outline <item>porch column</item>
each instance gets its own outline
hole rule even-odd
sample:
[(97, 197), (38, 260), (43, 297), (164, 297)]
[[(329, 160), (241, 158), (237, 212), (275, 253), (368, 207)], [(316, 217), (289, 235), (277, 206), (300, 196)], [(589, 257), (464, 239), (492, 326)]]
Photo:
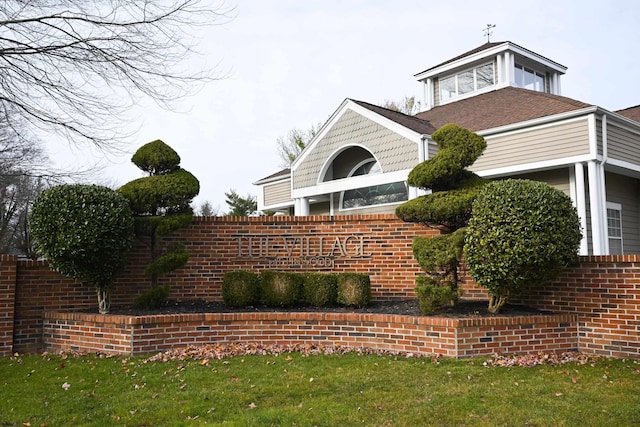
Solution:
[(606, 225), (606, 201), (603, 200), (602, 175), (600, 171), (602, 165), (592, 160), (588, 162), (588, 173), (591, 221), (591, 230), (593, 251), (593, 255), (607, 255), (607, 243), (606, 238), (607, 234)]
[(588, 227), (586, 203), (586, 192), (584, 172), (584, 167), (582, 163), (576, 163), (574, 166), (574, 170), (570, 172), (571, 179), (572, 183), (571, 188), (571, 195), (580, 220), (580, 225), (583, 235), (580, 244), (579, 255), (588, 255), (588, 238), (587, 231)]
[(308, 216), (309, 214), (309, 200), (305, 198), (296, 198), (295, 200), (294, 211), (294, 215), (297, 216)]

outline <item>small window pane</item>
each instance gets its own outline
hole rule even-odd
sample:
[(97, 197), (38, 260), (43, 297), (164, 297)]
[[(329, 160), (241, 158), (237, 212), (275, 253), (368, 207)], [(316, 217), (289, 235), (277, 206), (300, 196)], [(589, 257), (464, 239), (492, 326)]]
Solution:
[(621, 226), (621, 212), (616, 209), (607, 209), (608, 233), (609, 237), (615, 237), (619, 238), (622, 237)]
[(524, 72), (524, 88), (532, 90), (534, 90), (534, 75), (533, 71), (525, 69)]
[(459, 74), (458, 77), (458, 94), (465, 94), (474, 91), (474, 81), (473, 70), (469, 70)]
[(477, 89), (481, 89), (485, 87), (492, 86), (494, 83), (494, 75), (493, 64), (486, 64), (476, 69), (477, 83)]
[(440, 80), (440, 85), (441, 101), (449, 100), (457, 95), (456, 93), (455, 80), (455, 75), (447, 78)]
[(516, 65), (515, 68), (515, 75), (514, 73), (515, 85), (518, 87), (524, 87), (524, 74), (523, 70), (521, 66)]
[(541, 92), (545, 92), (544, 76), (540, 75), (541, 74), (536, 73), (534, 77), (535, 83), (534, 81), (535, 90)]

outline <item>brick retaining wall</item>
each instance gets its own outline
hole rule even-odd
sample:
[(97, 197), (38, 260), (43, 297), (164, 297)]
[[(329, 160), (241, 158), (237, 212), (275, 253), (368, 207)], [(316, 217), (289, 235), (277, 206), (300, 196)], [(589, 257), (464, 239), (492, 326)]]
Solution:
[(175, 347), (230, 342), (253, 342), (266, 345), (313, 344), (371, 348), (420, 354), (432, 354), (458, 358), (474, 356), (487, 356), (498, 353), (557, 352), (577, 349), (577, 317), (573, 315), (539, 315), (535, 316), (457, 319), (448, 318), (352, 313), (309, 313), (289, 312), (184, 314), (143, 316), (102, 315), (81, 313), (45, 312), (43, 331), (47, 351), (70, 350), (134, 355), (165, 351)]
[[(359, 215), (338, 217), (275, 217), (249, 218), (217, 217), (197, 218), (190, 227), (173, 236), (173, 240), (185, 241), (192, 256), (187, 265), (161, 280), (172, 287), (171, 299), (180, 300), (221, 300), (221, 283), (224, 272), (239, 269), (258, 271), (274, 268), (274, 264), (288, 262), (278, 268), (293, 271), (355, 271), (370, 274), (374, 300), (415, 298), (414, 287), (416, 275), (423, 274), (410, 249), (414, 235), (435, 235), (435, 231), (420, 225), (402, 222), (393, 215)], [(578, 318), (578, 347), (582, 350), (623, 357), (640, 358), (640, 255), (603, 257), (580, 257), (578, 263), (568, 267), (553, 285), (541, 288), (523, 301), (529, 305), (554, 312), (576, 314)], [(43, 312), (97, 309), (97, 298), (94, 290), (51, 271), (44, 261), (20, 261), (14, 256), (0, 255), (0, 356), (16, 352), (33, 352), (43, 349)], [(112, 305), (129, 305), (136, 295), (150, 286), (143, 269), (149, 255), (140, 241), (135, 248), (130, 266), (112, 289)], [(468, 276), (463, 277), (464, 298), (486, 298), (486, 291), (478, 287)], [(500, 342), (502, 338), (483, 337), (482, 344)], [(321, 258), (331, 262), (331, 268), (316, 264)], [(304, 267), (289, 264), (296, 262), (308, 263)], [(509, 335), (505, 328), (496, 337)]]

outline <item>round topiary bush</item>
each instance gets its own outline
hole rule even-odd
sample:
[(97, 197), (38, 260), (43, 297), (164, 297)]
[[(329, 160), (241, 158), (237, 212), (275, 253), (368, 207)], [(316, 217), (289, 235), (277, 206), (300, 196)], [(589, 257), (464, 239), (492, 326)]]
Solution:
[(36, 251), (45, 256), (52, 269), (67, 276), (93, 286), (97, 289), (100, 313), (107, 313), (109, 309), (109, 288), (117, 274), (123, 270), (127, 262), (134, 235), (134, 218), (127, 199), (115, 191), (103, 186), (76, 184), (78, 185), (62, 185), (46, 190), (35, 200), (29, 221)]
[(496, 313), (511, 297), (521, 293), (531, 287), (554, 279), (565, 265), (575, 259), (582, 236), (578, 216), (570, 198), (561, 191), (541, 182), (509, 179), (490, 183), (484, 186), (473, 205), (472, 214), (465, 236), (464, 255), (471, 274), (478, 284), (488, 289), (490, 294), (489, 310)]
[(304, 275), (303, 284), (303, 297), (305, 302), (310, 305), (316, 307), (325, 307), (333, 305), (337, 302), (337, 275), (328, 273), (308, 273)]

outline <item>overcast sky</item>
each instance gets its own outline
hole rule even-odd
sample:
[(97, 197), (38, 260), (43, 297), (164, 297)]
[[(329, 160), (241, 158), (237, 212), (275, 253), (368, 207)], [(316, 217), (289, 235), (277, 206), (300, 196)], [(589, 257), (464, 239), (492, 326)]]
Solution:
[[(600, 106), (611, 111), (640, 104), (640, 4), (637, 0), (469, 1), (397, 0), (228, 0), (228, 5), (235, 5), (234, 19), (225, 25), (208, 28), (199, 47), (204, 60), (228, 75), (225, 79), (211, 83), (195, 96), (184, 100), (181, 107), (187, 113), (171, 113), (148, 105), (132, 114), (132, 127), (140, 130), (130, 141), (128, 153), (109, 156), (109, 166), (101, 173), (104, 184), (121, 185), (142, 175), (130, 161), (131, 156), (141, 145), (159, 138), (175, 149), (182, 158), (181, 166), (191, 172), (201, 181), (201, 191), (194, 204), (208, 201), (222, 213), (228, 211), (223, 194), (233, 188), (242, 196), (258, 194), (252, 182), (281, 170), (276, 141), (292, 128), (306, 129), (327, 119), (346, 97), (376, 104), (422, 94), (413, 75), (487, 42), (482, 33), (487, 24), (496, 24), (490, 41), (510, 41), (569, 67), (561, 82), (564, 96)], [(97, 155), (89, 149), (73, 149), (71, 155), (61, 143), (49, 155), (59, 165), (88, 163)]]

